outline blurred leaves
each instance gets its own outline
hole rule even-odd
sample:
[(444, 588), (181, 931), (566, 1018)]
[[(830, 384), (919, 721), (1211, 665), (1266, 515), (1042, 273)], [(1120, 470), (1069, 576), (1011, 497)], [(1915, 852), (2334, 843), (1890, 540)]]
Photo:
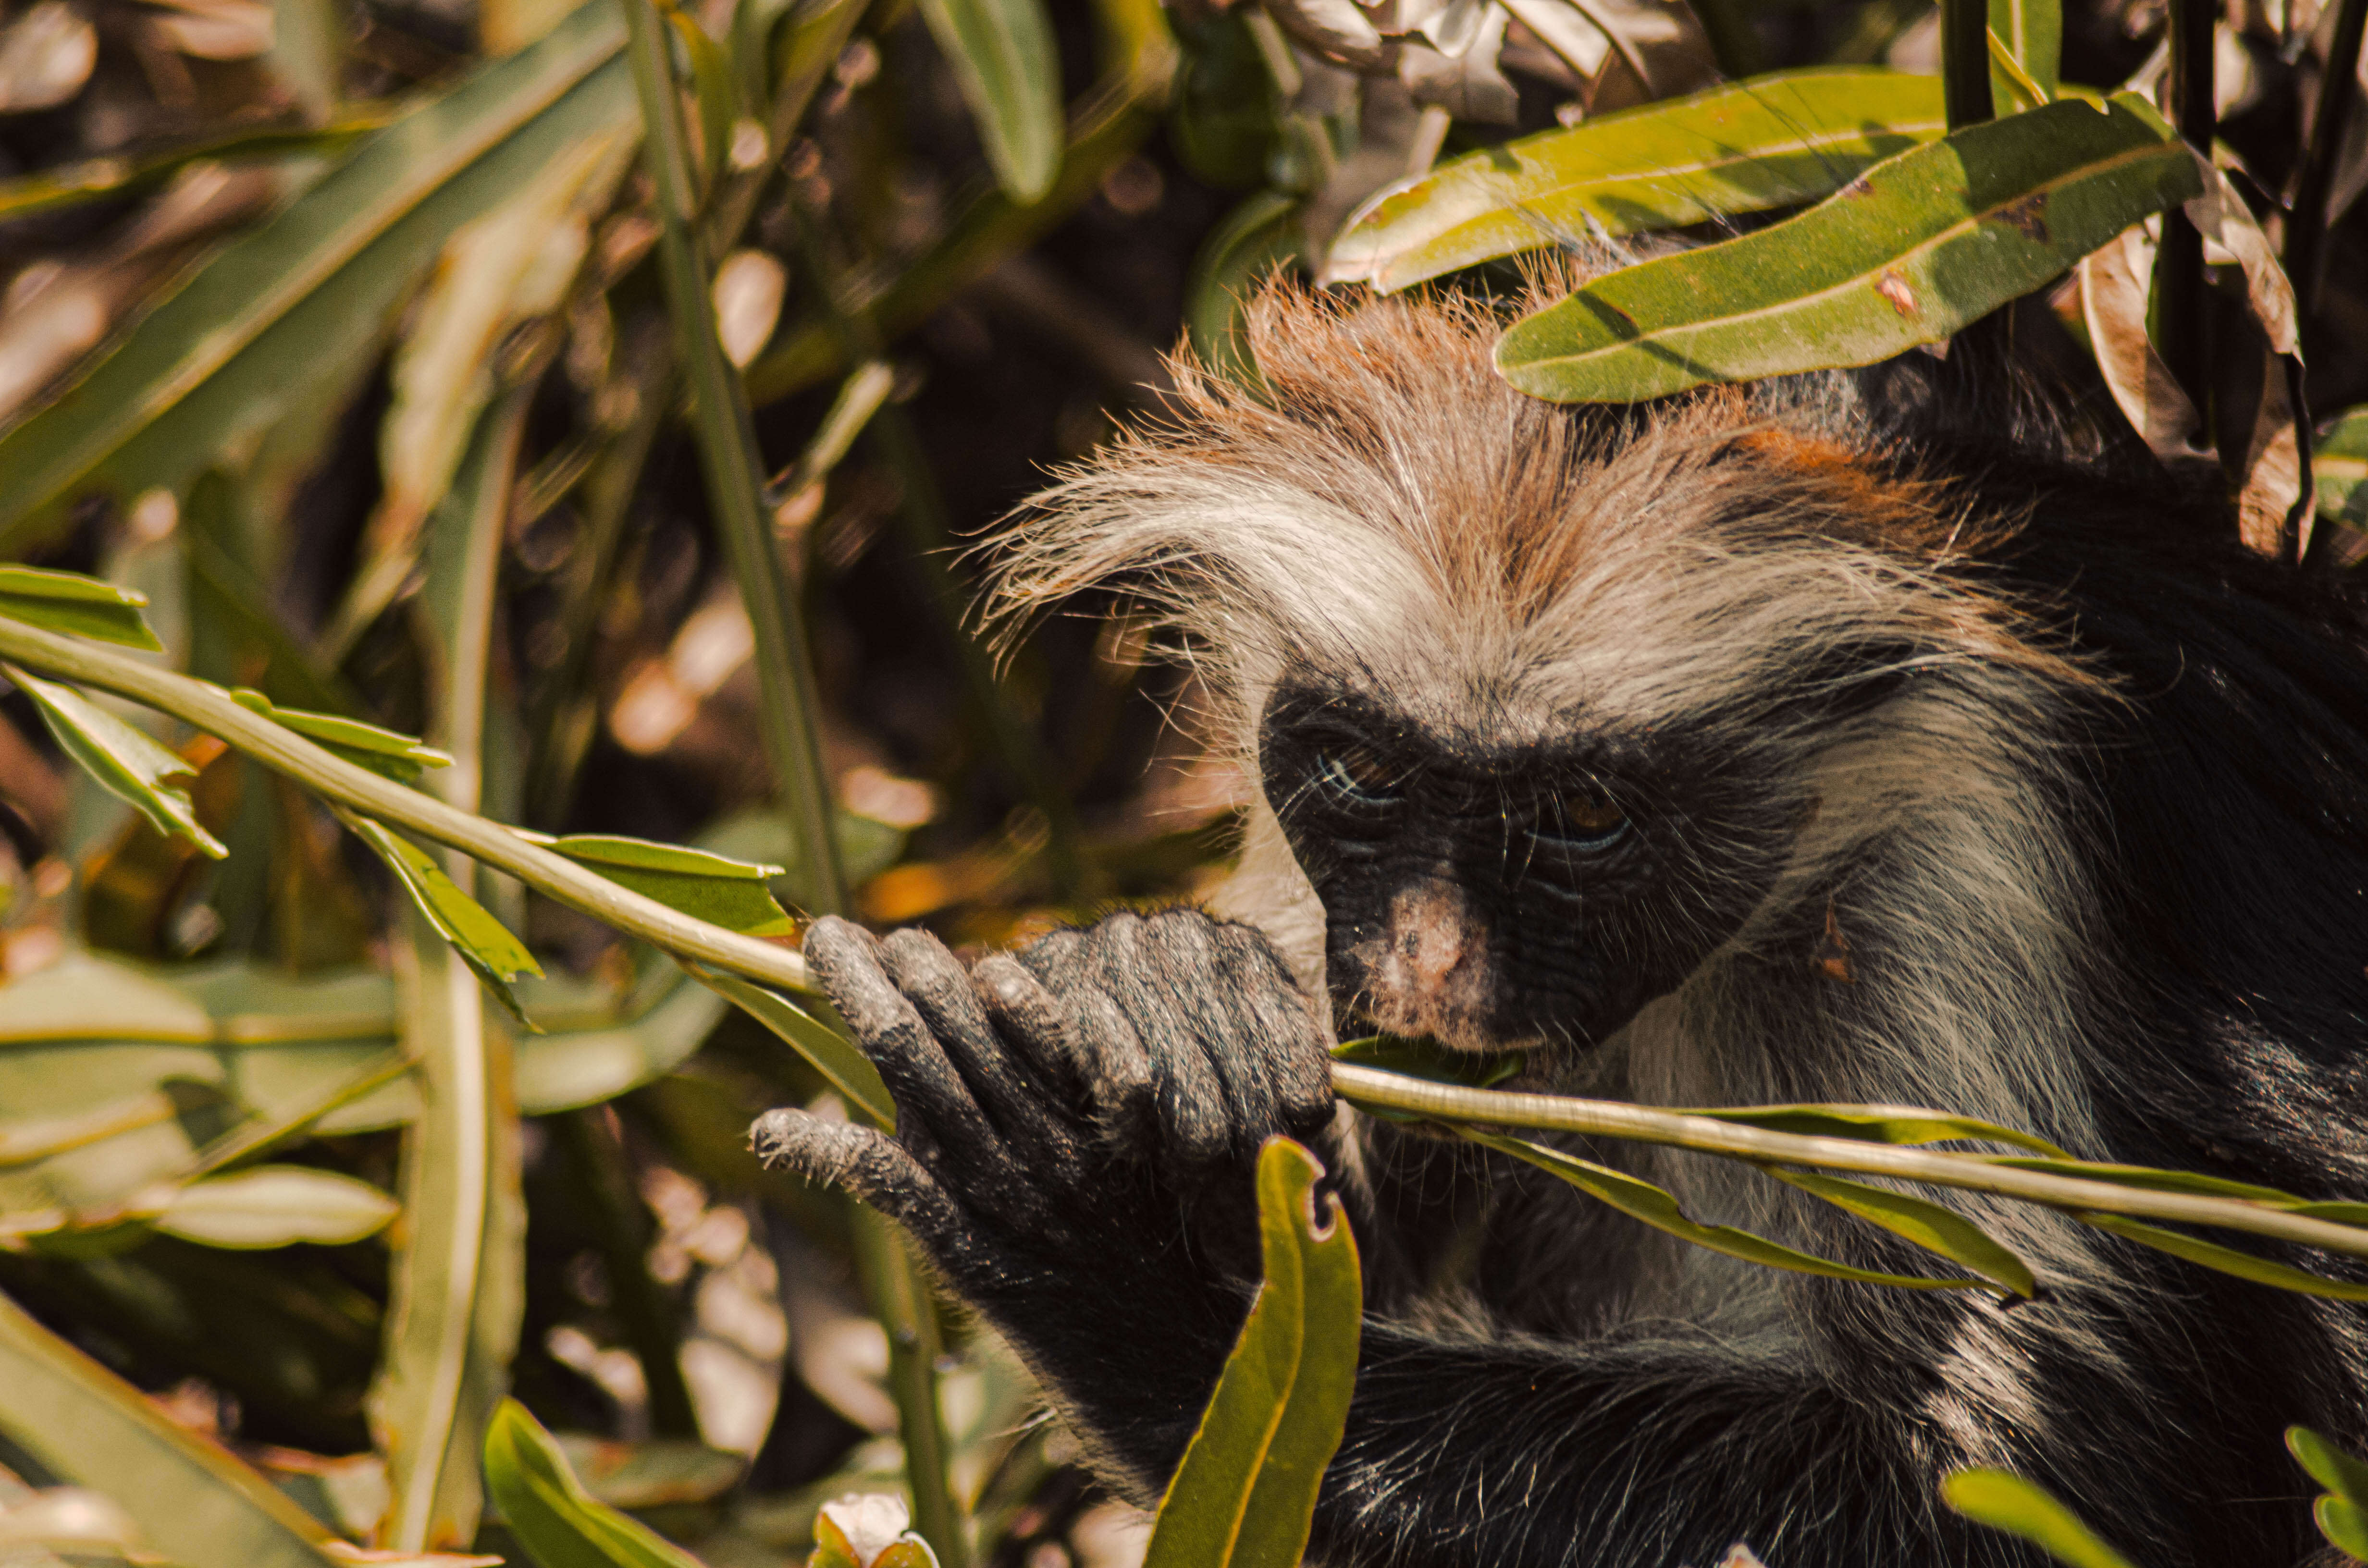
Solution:
[(2127, 1560), (2109, 1546), (2063, 1504), (2037, 1483), (1996, 1469), (1975, 1469), (1956, 1471), (1941, 1481), (1941, 1499), (1959, 1515), (2036, 1545), (2068, 1568), (2133, 1568)]
[(288, 1165), (265, 1165), (192, 1183), (180, 1188), (149, 1221), (158, 1231), (206, 1245), (237, 1249), (274, 1248), (302, 1243), (332, 1246), (355, 1242), (376, 1233), (394, 1219), (399, 1207), (392, 1198), (367, 1184), (335, 1172)]
[(698, 1561), (626, 1515), (592, 1498), (579, 1483), (555, 1441), (513, 1398), (500, 1403), (486, 1429), (483, 1462), (487, 1489), (507, 1527), (523, 1544), (540, 1568), (700, 1568)]
[(1063, 158), (1062, 109), (1058, 59), (1042, 0), (919, 0), (922, 13), (951, 65), (976, 123), (988, 159), (1006, 195), (1023, 207), (1042, 199), (1050, 189)]

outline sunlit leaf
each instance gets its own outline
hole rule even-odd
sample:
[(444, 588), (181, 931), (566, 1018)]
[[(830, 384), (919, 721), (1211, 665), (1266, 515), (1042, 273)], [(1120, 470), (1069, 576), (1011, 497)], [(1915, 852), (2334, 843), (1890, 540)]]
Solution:
[(487, 1488), (506, 1524), (541, 1568), (700, 1568), (698, 1561), (637, 1521), (588, 1495), (554, 1440), (515, 1399), (504, 1400), (489, 1424), (484, 1443), (484, 1468)]
[(328, 1530), (228, 1451), (175, 1424), (141, 1392), (38, 1324), (12, 1301), (0, 1296), (0, 1434), (60, 1478), (102, 1489), (123, 1509), (151, 1545), (169, 1541), (173, 1561), (190, 1568), (333, 1568)]
[(1475, 263), (1597, 234), (1622, 236), (1814, 200), (1839, 187), (1873, 164), (1941, 136), (1946, 129), (1938, 78), (1873, 67), (1826, 67), (1770, 74), (1677, 99), (1613, 113), (1451, 159), (1426, 176), (1369, 200), (1349, 222), (1330, 252), (1326, 276), (1332, 280), (1362, 280), (1389, 292)]
[(77, 574), (16, 565), (0, 565), (0, 615), (47, 630), (77, 634), (150, 652), (165, 651), (140, 612), (148, 601), (145, 595)]
[(51, 737), (106, 790), (133, 806), (160, 834), (186, 835), (206, 856), (221, 859), (228, 851), (197, 819), (188, 791), (165, 781), (196, 776), (191, 765), (126, 722), (97, 706), (72, 687), (41, 680), (12, 665), (0, 664), (0, 670), (35, 703)]
[(1637, 402), (1701, 385), (1874, 362), (1941, 339), (2049, 279), (2147, 214), (2197, 195), (2202, 186), (2187, 147), (2138, 95), (2119, 93), (2103, 112), (2074, 100), (1969, 127), (1878, 164), (1809, 212), (1735, 240), (1654, 259), (1608, 274), (1511, 327), (1497, 346), (1497, 366), (1516, 388), (1554, 401)]
[(335, 1245), (356, 1242), (382, 1229), (400, 1210), (394, 1200), (373, 1186), (339, 1173), (292, 1165), (262, 1165), (183, 1186), (148, 1222), (158, 1231), (218, 1248), (263, 1249), (302, 1244)]
[(554, 838), (522, 832), (522, 835), (618, 883), (681, 913), (749, 936), (772, 937), (792, 935), (796, 925), (770, 894), (768, 880), (783, 874), (780, 867), (738, 860), (705, 850), (614, 835), (578, 835)]
[(1354, 1387), (1361, 1316), (1361, 1291), (1356, 1244), (1335, 1199), (1317, 1205), (1315, 1188), (1323, 1166), (1302, 1146), (1279, 1137), (1269, 1139), (1258, 1158), (1258, 1187), (1264, 1277), (1251, 1312), (1160, 1506), (1144, 1568), (1292, 1568), (1305, 1551), (1318, 1485), (1339, 1442)]
[(2345, 1301), (2368, 1301), (2368, 1287), (2335, 1280), (2165, 1228), (2117, 1215), (2078, 1210), (2074, 1216), (2088, 1224), (2204, 1267), (2292, 1292)]
[(1526, 1140), (1492, 1133), (1458, 1124), (1452, 1129), (1457, 1135), (1540, 1167), (1638, 1221), (1691, 1244), (1742, 1260), (1800, 1273), (1918, 1290), (1989, 1288), (1985, 1279), (1894, 1275), (1861, 1269), (1810, 1255), (1730, 1226), (1702, 1224), (1686, 1217), (1675, 1198), (1664, 1189), (1621, 1172)]
[(2294, 1426), (2285, 1432), (2286, 1446), (2311, 1476), (2330, 1491), (2317, 1500), (2313, 1513), (2324, 1538), (2353, 1559), (2368, 1561), (2368, 1465), (2310, 1427)]
[(1017, 203), (1031, 204), (1045, 196), (1060, 170), (1064, 139), (1058, 55), (1042, 0), (921, 0), (921, 11), (971, 109), (990, 164), (1003, 190)]
[(528, 1030), (536, 1028), (520, 1007), (509, 983), (521, 974), (541, 974), (541, 966), (522, 943), (450, 879), (430, 856), (380, 824), (366, 818), (349, 817), (347, 824), (377, 853), (410, 895), (416, 906), (509, 1013)]
[(700, 982), (742, 1008), (803, 1056), (848, 1100), (850, 1109), (880, 1128), (894, 1129), (895, 1122), (894, 1104), (873, 1064), (846, 1037), (779, 994), (726, 971), (684, 960), (683, 967)]
[(2144, 1189), (2231, 1198), (2288, 1209), (2303, 1206), (2305, 1200), (2277, 1189), (2191, 1172), (2061, 1158), (2014, 1156), (1987, 1156), (1987, 1163), (2006, 1167), (2089, 1179)]
[(1962, 1214), (1940, 1204), (1864, 1183), (1815, 1173), (1762, 1165), (1765, 1173), (1969, 1269), (2013, 1295), (2027, 1299), (2036, 1297), (2037, 1284), (2027, 1264)]
[(336, 715), (279, 707), (260, 691), (242, 687), (230, 691), (231, 698), (245, 708), (296, 732), (344, 759), (406, 785), (415, 782), (427, 768), (450, 766), (450, 756), (412, 736)]
[(2038, 1546), (2068, 1568), (2133, 1568), (2128, 1560), (2110, 1547), (2062, 1503), (2035, 1483), (2005, 1471), (1990, 1469), (1969, 1469), (1946, 1476), (1941, 1489), (1943, 1502), (1961, 1516)]

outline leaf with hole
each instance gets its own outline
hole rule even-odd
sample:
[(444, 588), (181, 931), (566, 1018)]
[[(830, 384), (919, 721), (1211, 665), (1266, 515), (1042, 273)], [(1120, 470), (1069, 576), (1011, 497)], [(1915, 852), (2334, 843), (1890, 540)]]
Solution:
[(406, 785), (416, 782), (427, 768), (449, 767), (451, 757), (414, 737), (339, 715), (279, 707), (261, 692), (241, 687), (228, 694), (243, 707), (298, 733), (341, 758)]
[(1885, 158), (1941, 136), (1946, 129), (1938, 78), (1873, 67), (1828, 67), (1770, 74), (1674, 100), (1604, 115), (1452, 159), (1429, 175), (1372, 199), (1352, 217), (1332, 247), (1325, 276), (1391, 291), (1479, 262), (1602, 234), (1614, 236), (1676, 227), (1815, 200)]
[(141, 612), (148, 601), (143, 594), (74, 573), (14, 565), (0, 565), (0, 615), (51, 631), (70, 633), (154, 653), (165, 651)]
[(227, 849), (198, 822), (188, 793), (166, 780), (196, 777), (196, 767), (125, 721), (102, 709), (71, 687), (44, 681), (12, 665), (0, 664), (0, 669), (34, 703), (52, 738), (103, 788), (132, 806), (161, 834), (184, 835), (209, 858), (223, 858)]
[(1945, 1505), (1963, 1517), (2038, 1546), (2068, 1568), (2133, 1568), (2128, 1560), (2109, 1546), (2067, 1507), (2038, 1484), (1997, 1469), (1973, 1469), (1954, 1472), (1943, 1480), (1941, 1491)]
[(541, 975), (541, 966), (522, 943), (450, 879), (434, 858), (410, 842), (370, 819), (339, 813), (347, 825), (371, 847), (393, 872), (422, 915), (524, 1029), (540, 1032), (520, 1006), (510, 983), (521, 974)]
[(1144, 1561), (1144, 1568), (1291, 1568), (1305, 1551), (1318, 1486), (1341, 1437), (1355, 1381), (1362, 1303), (1357, 1246), (1335, 1198), (1315, 1196), (1323, 1167), (1306, 1149), (1278, 1136), (1262, 1148), (1256, 1174), (1264, 1276), (1247, 1320), (1163, 1500)]
[(1731, 1226), (1702, 1224), (1686, 1216), (1674, 1196), (1660, 1187), (1612, 1169), (1529, 1141), (1453, 1124), (1456, 1135), (1538, 1166), (1630, 1217), (1688, 1243), (1742, 1260), (1794, 1272), (1916, 1290), (1990, 1289), (1990, 1281), (1975, 1278), (1894, 1275), (1862, 1269), (1807, 1254)]
[(1998, 306), (2035, 289), (2148, 214), (2196, 196), (2202, 185), (2187, 148), (2140, 97), (2121, 93), (2101, 111), (2077, 100), (1971, 126), (1878, 164), (1811, 210), (1749, 235), (1615, 270), (1513, 325), (1497, 346), (1497, 369), (1520, 390), (1557, 402), (1637, 402), (1702, 385), (1872, 363), (1946, 337)]

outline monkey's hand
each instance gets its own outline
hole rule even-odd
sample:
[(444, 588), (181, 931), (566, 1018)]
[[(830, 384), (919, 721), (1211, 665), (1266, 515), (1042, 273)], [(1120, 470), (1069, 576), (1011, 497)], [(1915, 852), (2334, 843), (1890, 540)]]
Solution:
[(1323, 1040), (1308, 1003), (1260, 934), (1176, 909), (1145, 917), (1125, 913), (964, 969), (935, 937), (909, 929), (881, 940), (836, 918), (816, 922), (804, 943), (807, 963), (891, 1090), (898, 1109), (894, 1135), (786, 1109), (768, 1114), (753, 1131), (759, 1155), (847, 1189), (905, 1224), (957, 1293), (1002, 1330), (1101, 1450), (1155, 1490), (1173, 1469), (1240, 1328), (1258, 1271), (1254, 1174), (1259, 1146), (1272, 1133), (1308, 1139), (1327, 1125), (1334, 1110)]

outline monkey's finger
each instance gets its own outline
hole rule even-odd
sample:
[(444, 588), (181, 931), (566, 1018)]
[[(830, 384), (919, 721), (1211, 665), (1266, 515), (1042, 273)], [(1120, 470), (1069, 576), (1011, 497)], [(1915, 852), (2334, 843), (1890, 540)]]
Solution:
[(1304, 1138), (1327, 1125), (1336, 1112), (1327, 1051), (1313, 1009), (1281, 959), (1262, 935), (1251, 927), (1229, 925), (1217, 927), (1217, 938), (1238, 1017), (1247, 1028), (1245, 1047), (1257, 1057), (1271, 1093), (1274, 1114), (1284, 1130)]
[(1228, 1096), (1193, 1024), (1191, 997), (1203, 992), (1216, 977), (1156, 937), (1152, 929), (1165, 915), (1148, 921), (1131, 914), (1106, 918), (1088, 934), (1093, 986), (1128, 1023), (1151, 1063), (1155, 1115), (1167, 1154), (1185, 1169), (1205, 1167), (1224, 1159), (1232, 1143)]
[(972, 1224), (953, 1199), (914, 1155), (892, 1137), (862, 1125), (821, 1118), (793, 1108), (768, 1111), (751, 1126), (750, 1146), (765, 1165), (791, 1170), (812, 1181), (840, 1188), (907, 1228), (935, 1257), (951, 1267), (972, 1253), (975, 1245)]
[(1008, 953), (993, 953), (980, 960), (970, 972), (974, 994), (1012, 1053), (1067, 1107), (1090, 1110), (1092, 1085), (1075, 1045), (1068, 1038), (1065, 1020), (1058, 1001), (1026, 967)]
[(1032, 1040), (1059, 1050), (1085, 1093), (1081, 1101), (1114, 1145), (1128, 1150), (1156, 1149), (1160, 1141), (1156, 1098), (1156, 1082), (1150, 1058), (1134, 1028), (1116, 1005), (1092, 984), (1087, 933), (1061, 929), (1014, 954), (1014, 960), (1051, 1000), (1060, 1017), (1056, 1028), (1030, 1027)]
[(832, 1002), (877, 1067), (898, 1108), (898, 1136), (941, 1173), (957, 1165), (963, 1169), (960, 1185), (968, 1196), (1017, 1217), (1032, 1213), (1042, 1199), (995, 1127), (988, 1120), (923, 1017), (892, 979), (885, 966), (890, 944), (906, 943), (903, 932), (884, 945), (842, 919), (826, 917), (813, 926), (804, 943), (808, 962)]
[(920, 931), (902, 931), (887, 938), (881, 950), (885, 971), (916, 1010), (1005, 1145), (1024, 1150), (1030, 1168), (1042, 1176), (1048, 1165), (1064, 1170), (1074, 1163), (1076, 1149), (1071, 1131), (1053, 1115), (1053, 1101), (1024, 1064), (1008, 1051), (973, 985), (971, 974), (939, 940)]

